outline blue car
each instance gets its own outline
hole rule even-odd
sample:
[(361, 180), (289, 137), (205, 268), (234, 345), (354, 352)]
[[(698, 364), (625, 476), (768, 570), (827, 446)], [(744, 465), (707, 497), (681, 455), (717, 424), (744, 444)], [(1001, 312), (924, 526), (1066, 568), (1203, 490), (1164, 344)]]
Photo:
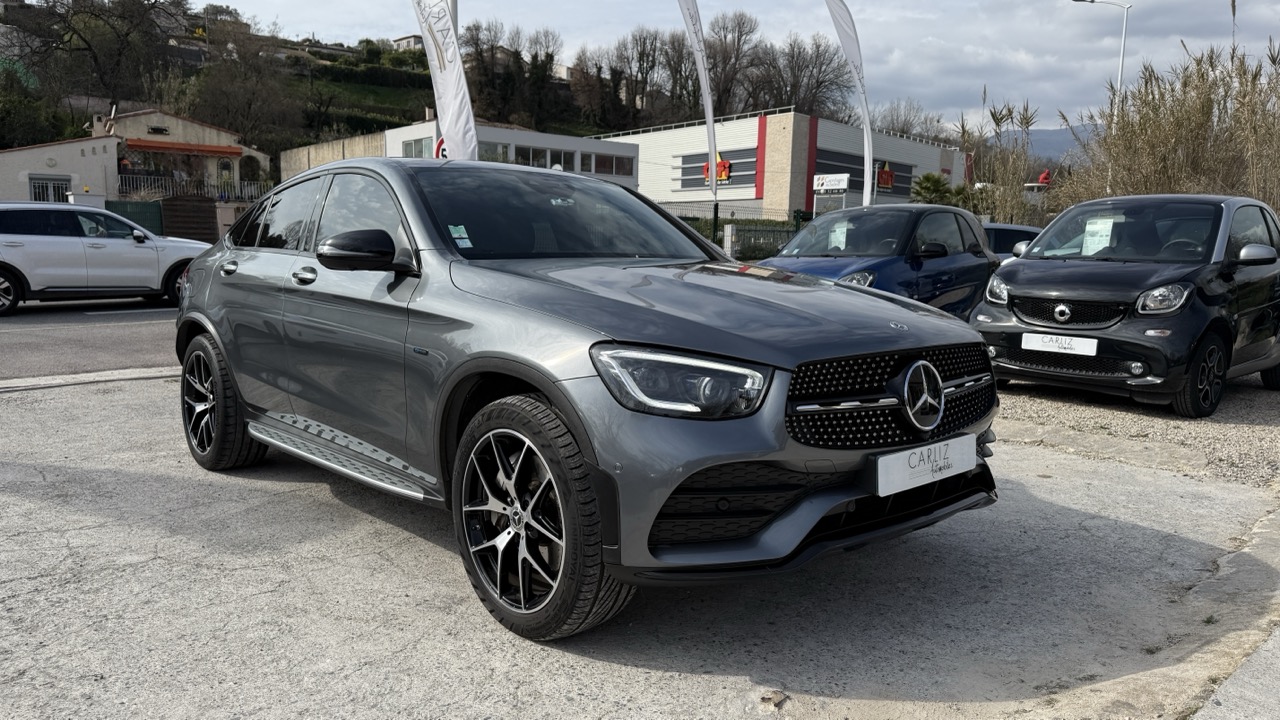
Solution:
[(843, 282), (871, 287), (926, 303), (965, 320), (980, 300), (991, 273), (1001, 264), (999, 258), (990, 250), (982, 224), (971, 213), (955, 207), (917, 204), (898, 204), (854, 208), (824, 213), (803, 229), (775, 256), (758, 263), (765, 266), (809, 274)]

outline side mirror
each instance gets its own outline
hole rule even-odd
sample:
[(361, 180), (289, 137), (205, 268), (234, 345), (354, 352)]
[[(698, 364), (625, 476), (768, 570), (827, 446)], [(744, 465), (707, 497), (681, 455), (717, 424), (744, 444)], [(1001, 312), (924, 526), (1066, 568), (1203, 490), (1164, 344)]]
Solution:
[(1014, 245), (1011, 251), (1014, 257), (1021, 257), (1026, 251), (1030, 241), (1020, 241)]
[(399, 270), (395, 265), (397, 249), (393, 239), (384, 229), (370, 229), (344, 232), (321, 241), (316, 250), (317, 259), (322, 266), (329, 269), (342, 271), (359, 270)]
[(936, 242), (925, 242), (919, 249), (916, 254), (920, 259), (924, 260), (945, 257), (949, 254), (947, 248), (944, 244)]
[(1277, 253), (1276, 249), (1268, 245), (1256, 244), (1248, 244), (1243, 247), (1235, 264), (1241, 266), (1260, 266), (1273, 264), (1277, 262)]
[(133, 239), (138, 243), (144, 243), (148, 239), (146, 234), (140, 230), (134, 229), (131, 234)]

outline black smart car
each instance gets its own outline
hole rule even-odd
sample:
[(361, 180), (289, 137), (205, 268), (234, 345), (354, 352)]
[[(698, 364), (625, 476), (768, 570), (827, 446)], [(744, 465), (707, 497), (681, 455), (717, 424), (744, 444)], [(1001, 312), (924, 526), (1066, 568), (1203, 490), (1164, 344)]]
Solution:
[(1265, 387), (1280, 390), (1280, 266), (1277, 262), (1280, 228), (1273, 209), (1251, 198), (1190, 195), (1152, 195), (1102, 199), (1078, 204), (1055, 219), (1031, 244), (1014, 249), (1019, 258), (1002, 266), (991, 278), (983, 302), (974, 311), (971, 322), (985, 336), (999, 380), (1017, 379), (1125, 395), (1142, 402), (1170, 404), (1185, 417), (1203, 417), (1215, 412), (1226, 380), (1260, 371)]

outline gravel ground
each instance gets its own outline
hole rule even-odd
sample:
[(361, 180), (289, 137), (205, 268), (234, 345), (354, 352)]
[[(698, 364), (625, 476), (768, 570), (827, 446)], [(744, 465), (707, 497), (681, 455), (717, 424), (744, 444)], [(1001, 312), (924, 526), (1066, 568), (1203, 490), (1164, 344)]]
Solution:
[[(1264, 487), (1280, 479), (1280, 443), (1275, 435), (1280, 419), (1280, 393), (1265, 390), (1257, 374), (1231, 381), (1216, 413), (1208, 418), (1189, 420), (1178, 416), (1170, 407), (1139, 404), (1126, 398), (1016, 382), (1001, 392), (1001, 408), (997, 427), (1022, 428), (1031, 423), (1049, 429), (1033, 441), (1014, 432), (999, 433), (1003, 439), (1055, 446), (1086, 456), (1126, 461), (1125, 453), (1104, 447), (1106, 438), (1169, 449), (1168, 456), (1200, 456), (1202, 462), (1174, 462), (1176, 468), (1191, 476)], [(1063, 436), (1079, 437), (1077, 433), (1093, 436), (1089, 443), (1055, 442), (1053, 428), (1061, 428)]]

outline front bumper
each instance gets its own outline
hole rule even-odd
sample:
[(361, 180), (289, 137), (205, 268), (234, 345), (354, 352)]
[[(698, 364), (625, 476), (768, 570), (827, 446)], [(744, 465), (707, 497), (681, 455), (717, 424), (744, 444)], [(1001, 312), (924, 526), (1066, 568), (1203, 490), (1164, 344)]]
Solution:
[[(1107, 328), (1082, 330), (1066, 326), (1058, 327), (1026, 323), (1005, 307), (993, 306), (984, 301), (973, 312), (971, 323), (993, 350), (992, 364), (997, 377), (1120, 395), (1147, 402), (1166, 403), (1184, 387), (1191, 353), (1209, 319), (1200, 317), (1195, 307), (1189, 307), (1171, 316), (1127, 317)], [(1022, 342), (1025, 333), (1097, 339), (1097, 354), (1090, 357), (1023, 349)], [(1129, 363), (1141, 362), (1145, 369), (1137, 376), (1130, 371)], [(1166, 337), (1147, 335), (1147, 331), (1168, 331)], [(979, 316), (989, 317), (990, 321), (978, 321)]]
[[(790, 437), (784, 423), (790, 374), (779, 371), (761, 409), (748, 418), (724, 421), (703, 421), (653, 416), (630, 411), (620, 406), (596, 376), (560, 383), (591, 433), (591, 442), (600, 464), (593, 477), (605, 516), (605, 560), (613, 574), (632, 583), (702, 582), (791, 570), (823, 554), (848, 549), (915, 530), (963, 510), (989, 505), (997, 499), (993, 479), (985, 462), (996, 406), (956, 432), (980, 435), (974, 470), (884, 497), (877, 496), (870, 461), (874, 456), (936, 441), (869, 450), (838, 450), (802, 445)], [(736, 488), (721, 493), (714, 489), (687, 497), (675, 493), (687, 481), (708, 475), (734, 475)], [(754, 525), (745, 517), (722, 523), (715, 511), (742, 501), (777, 510)], [(675, 525), (665, 521), (672, 509), (669, 500), (693, 503), (690, 518), (705, 510), (705, 524), (694, 520)]]

